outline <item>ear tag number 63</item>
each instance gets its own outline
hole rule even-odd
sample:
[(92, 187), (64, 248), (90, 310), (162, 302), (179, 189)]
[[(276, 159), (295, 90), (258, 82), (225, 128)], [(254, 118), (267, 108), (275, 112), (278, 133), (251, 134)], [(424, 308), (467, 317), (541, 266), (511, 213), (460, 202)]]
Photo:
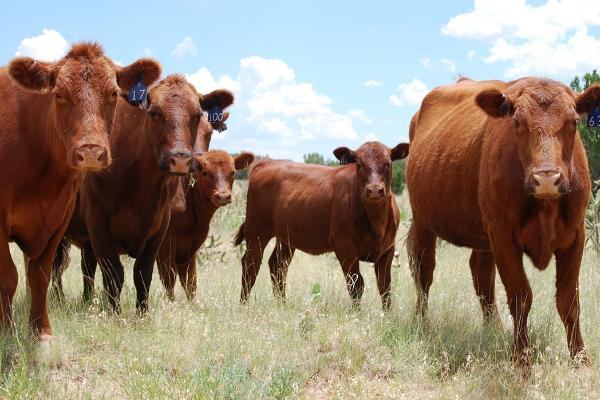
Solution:
[(597, 106), (594, 110), (589, 113), (587, 119), (587, 127), (595, 128), (599, 128), (600, 126), (600, 106)]

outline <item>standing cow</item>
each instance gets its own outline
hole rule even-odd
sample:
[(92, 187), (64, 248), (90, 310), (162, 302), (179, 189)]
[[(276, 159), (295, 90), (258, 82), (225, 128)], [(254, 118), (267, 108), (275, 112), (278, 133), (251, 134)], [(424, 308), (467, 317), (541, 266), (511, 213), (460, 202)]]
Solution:
[[(219, 150), (212, 150), (196, 156), (197, 170), (193, 175), (194, 182), (192, 187), (189, 183), (190, 178), (182, 178), (186, 187), (185, 202), (185, 208), (172, 207), (169, 228), (158, 253), (157, 262), (160, 277), (166, 290), (168, 300), (174, 300), (174, 287), (178, 275), (187, 297), (191, 301), (195, 295), (197, 281), (196, 270), (196, 253), (207, 238), (211, 220), (217, 209), (230, 203), (232, 199), (232, 187), (234, 180), (235, 172), (245, 168), (253, 162), (254, 154), (243, 152), (234, 158), (226, 152)], [(203, 120), (200, 125), (209, 123)]]
[(476, 294), (479, 298), (485, 319), (498, 319), (494, 289), (496, 265), (506, 291), (508, 303), (514, 323), (515, 361), (526, 364), (531, 363), (530, 343), (527, 332), (527, 320), (532, 302), (532, 293), (523, 266), (523, 253), (530, 258), (537, 269), (544, 270), (554, 254), (556, 261), (556, 305), (567, 332), (568, 345), (572, 356), (580, 353), (585, 356), (579, 321), (578, 279), (585, 238), (584, 217), (590, 194), (590, 181), (584, 148), (577, 131), (579, 116), (589, 112), (600, 102), (600, 86), (593, 86), (584, 93), (578, 95), (559, 82), (537, 78), (524, 78), (513, 82), (490, 81), (476, 82), (464, 78), (454, 85), (436, 88), (425, 97), (410, 126), (411, 156), (407, 168), (407, 180), (413, 217), (407, 244), (418, 295), (417, 310), (422, 313), (426, 312), (428, 292), (433, 279), (436, 241), (438, 237), (457, 245), (473, 248), (470, 263)]
[[(84, 278), (84, 299), (89, 299), (93, 291), (94, 277), (98, 261), (101, 265), (104, 286), (110, 303), (115, 311), (120, 311), (119, 299), (124, 279), (124, 272), (119, 255), (126, 254), (136, 259), (133, 273), (137, 296), (136, 308), (143, 313), (147, 308), (147, 301), (155, 258), (169, 224), (171, 204), (179, 184), (179, 177), (195, 171), (193, 152), (198, 124), (203, 117), (203, 110), (209, 110), (216, 106), (223, 108), (232, 103), (233, 97), (229, 91), (217, 90), (202, 97), (181, 75), (171, 75), (150, 88), (146, 107), (134, 109), (123, 103), (118, 104), (111, 140), (114, 162), (109, 171), (87, 175), (79, 196), (78, 209), (65, 236), (82, 248), (82, 267)], [(56, 279), (60, 279), (60, 260), (55, 260)]]
[(17, 243), (27, 259), (27, 280), (31, 293), (30, 326), (42, 341), (51, 338), (51, 329), (47, 309), (46, 297), (53, 257), (73, 212), (77, 192), (81, 184), (85, 171), (102, 169), (111, 164), (111, 152), (108, 145), (108, 134), (111, 130), (116, 103), (123, 95), (126, 99), (128, 91), (140, 79), (148, 86), (160, 77), (160, 65), (151, 59), (141, 59), (126, 67), (118, 67), (105, 55), (100, 45), (93, 43), (75, 44), (65, 57), (54, 63), (40, 62), (27, 57), (14, 58), (7, 67), (0, 68), (0, 92), (2, 99), (0, 110), (0, 160), (2, 158), (0, 200), (0, 323), (4, 329), (11, 324), (12, 301), (17, 285), (18, 273), (9, 251), (9, 240)]
[(273, 291), (276, 296), (284, 296), (288, 266), (296, 249), (315, 255), (334, 251), (340, 263), (346, 280), (347, 289), (355, 305), (359, 304), (363, 292), (364, 282), (359, 269), (359, 261), (374, 263), (378, 287), (384, 309), (390, 309), (391, 264), (394, 256), (396, 232), (399, 224), (399, 212), (391, 190), (392, 162), (408, 156), (408, 144), (402, 143), (391, 149), (378, 142), (367, 142), (354, 151), (342, 146), (333, 152), (344, 166), (333, 167), (272, 160), (262, 160), (256, 163), (250, 175), (247, 202), (246, 219), (240, 227), (235, 241), (236, 245), (246, 239), (247, 249), (242, 259), (242, 280), (241, 301), (246, 302), (258, 274), (265, 247), (272, 237), (278, 239), (269, 261)]

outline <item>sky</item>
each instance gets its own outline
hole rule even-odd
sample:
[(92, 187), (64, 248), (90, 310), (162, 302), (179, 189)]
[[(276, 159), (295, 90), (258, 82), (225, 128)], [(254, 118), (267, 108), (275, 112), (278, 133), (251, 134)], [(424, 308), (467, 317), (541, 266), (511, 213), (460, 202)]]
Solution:
[(451, 83), (461, 75), (476, 79), (511, 79), (531, 75), (549, 77), (568, 83), (573, 77), (600, 67), (600, 0), (572, 0), (528, 1), (524, 0), (352, 1), (218, 1), (214, 0), (128, 1), (5, 2), (0, 13), (0, 65), (19, 55), (50, 61), (62, 57), (74, 41), (100, 41), (109, 57), (124, 65), (143, 57), (154, 57), (162, 63), (164, 76), (181, 72), (202, 94), (218, 88), (232, 89), (236, 97), (226, 132), (214, 134), (211, 146), (233, 152), (244, 150), (277, 158), (302, 160), (303, 154), (315, 151), (333, 159), (332, 151), (339, 146), (358, 147), (367, 140), (378, 140), (391, 147), (408, 139), (408, 126), (424, 95), (435, 86)]

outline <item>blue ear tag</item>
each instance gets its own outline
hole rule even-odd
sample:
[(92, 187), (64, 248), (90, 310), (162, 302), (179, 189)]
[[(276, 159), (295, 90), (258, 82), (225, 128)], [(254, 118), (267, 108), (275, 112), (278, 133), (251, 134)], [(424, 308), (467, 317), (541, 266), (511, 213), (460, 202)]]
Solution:
[(147, 88), (142, 79), (140, 78), (137, 83), (133, 84), (135, 85), (129, 89), (128, 96), (128, 101), (137, 105), (146, 103), (147, 97)]
[(227, 129), (227, 125), (223, 122), (225, 118), (224, 119), (224, 114), (222, 109), (218, 106), (214, 106), (208, 113), (208, 122), (212, 124), (214, 129), (219, 132), (223, 132)]
[(224, 117), (222, 109), (221, 110), (218, 106), (214, 106), (208, 113), (208, 122), (212, 123), (216, 123), (223, 122)]
[(593, 109), (594, 110), (589, 113), (588, 112), (587, 123), (587, 127), (593, 128), (597, 128), (600, 127), (600, 105)]

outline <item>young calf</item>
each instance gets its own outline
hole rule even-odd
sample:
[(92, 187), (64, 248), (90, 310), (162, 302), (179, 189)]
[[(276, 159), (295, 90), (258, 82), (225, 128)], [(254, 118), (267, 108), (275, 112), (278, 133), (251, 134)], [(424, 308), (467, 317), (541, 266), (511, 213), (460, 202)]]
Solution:
[(408, 144), (402, 143), (391, 149), (378, 142), (366, 142), (355, 152), (343, 146), (335, 150), (334, 154), (344, 166), (333, 167), (263, 159), (254, 166), (249, 179), (246, 219), (240, 228), (235, 240), (236, 245), (246, 239), (247, 249), (242, 259), (242, 279), (241, 302), (246, 302), (261, 265), (264, 248), (271, 238), (275, 237), (277, 241), (269, 262), (274, 295), (285, 297), (285, 286), (288, 267), (296, 248), (313, 255), (334, 251), (341, 265), (349, 293), (355, 305), (359, 303), (363, 292), (364, 282), (359, 269), (359, 261), (374, 263), (378, 286), (384, 310), (390, 309), (391, 264), (394, 254), (396, 233), (399, 223), (399, 212), (391, 191), (392, 161), (405, 158), (408, 154)]
[(195, 184), (191, 186), (188, 178), (183, 179), (183, 183), (188, 189), (185, 200), (185, 209), (172, 208), (170, 224), (165, 238), (159, 250), (157, 261), (160, 277), (166, 290), (168, 299), (174, 300), (174, 286), (178, 275), (189, 301), (194, 298), (196, 289), (196, 253), (207, 238), (211, 219), (218, 208), (231, 202), (231, 192), (234, 179), (235, 171), (246, 168), (255, 159), (253, 154), (244, 152), (234, 158), (226, 152), (219, 150), (212, 150), (196, 157), (197, 171), (194, 175)]

